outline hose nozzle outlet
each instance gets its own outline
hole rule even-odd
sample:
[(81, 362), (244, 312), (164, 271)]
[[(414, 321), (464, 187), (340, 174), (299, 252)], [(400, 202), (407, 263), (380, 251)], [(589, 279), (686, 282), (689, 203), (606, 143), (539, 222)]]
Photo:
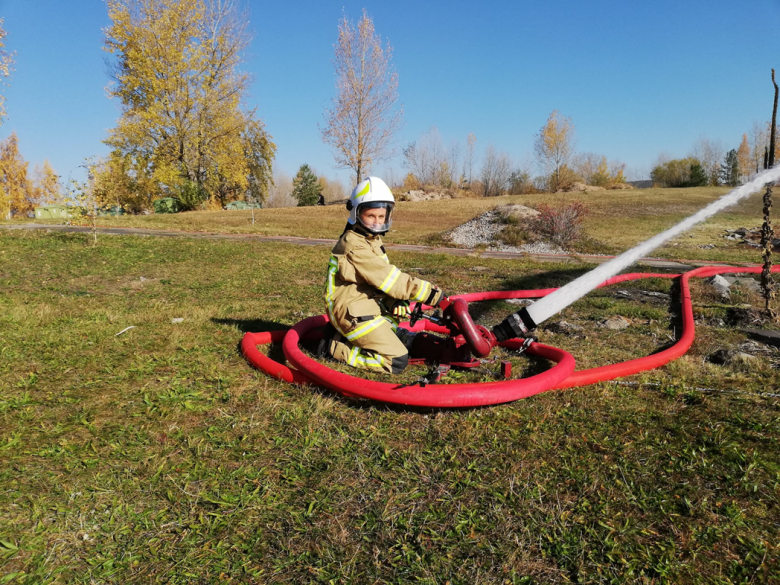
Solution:
[(526, 307), (524, 307), (516, 313), (511, 314), (499, 324), (493, 327), (492, 331), (499, 343), (511, 339), (528, 337), (531, 331), (535, 329), (537, 325), (533, 320), (528, 312)]

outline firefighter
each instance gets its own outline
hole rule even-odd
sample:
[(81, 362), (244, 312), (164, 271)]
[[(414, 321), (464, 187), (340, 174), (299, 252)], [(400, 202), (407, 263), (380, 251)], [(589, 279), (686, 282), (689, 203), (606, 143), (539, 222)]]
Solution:
[(346, 205), (349, 215), (348, 222), (330, 257), (326, 285), (326, 309), (330, 322), (325, 329), (319, 351), (320, 355), (328, 355), (353, 367), (396, 374), (404, 371), (409, 359), (409, 348), (413, 346), (415, 334), (397, 326), (408, 317), (411, 300), (434, 306), (446, 298), (441, 289), (424, 280), (406, 274), (390, 263), (380, 237), (390, 229), (395, 201), (392, 193), (383, 180), (372, 176), (358, 183)]

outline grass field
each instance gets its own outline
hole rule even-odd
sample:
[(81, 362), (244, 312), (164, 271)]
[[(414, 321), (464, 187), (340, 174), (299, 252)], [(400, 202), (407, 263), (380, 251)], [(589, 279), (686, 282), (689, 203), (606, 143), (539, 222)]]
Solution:
[[(737, 348), (746, 338), (737, 328), (716, 326), (736, 305), (759, 302), (750, 292), (737, 289), (727, 305), (703, 282), (693, 282), (698, 339), (687, 356), (663, 368), (615, 383), (542, 394), (516, 403), (480, 409), (436, 411), (395, 408), (343, 398), (321, 390), (279, 383), (251, 369), (237, 351), (242, 332), (284, 327), (322, 310), (322, 287), (329, 249), (264, 243), (100, 236), (96, 248), (82, 234), (0, 233), (0, 583), (453, 583), (777, 583), (780, 579), (780, 400), (763, 395), (780, 387), (777, 352), (767, 352), (748, 365), (717, 366), (704, 360), (718, 347)], [(645, 355), (668, 345), (679, 325), (668, 304), (617, 299), (614, 288), (596, 291), (563, 312), (562, 317), (586, 328), (579, 338), (540, 331), (541, 340), (571, 351), (582, 368)], [(454, 292), (557, 286), (582, 273), (587, 267), (394, 252), (392, 261)], [(472, 307), (481, 322), (492, 325), (517, 307), (500, 301)], [(303, 222), (315, 235), (332, 237), (343, 221), (343, 211), (324, 209), (329, 223)], [(615, 313), (629, 318), (631, 327), (609, 333), (596, 322)], [(642, 281), (642, 289), (675, 294), (670, 281)], [(485, 200), (465, 200), (462, 218), (477, 213)], [(517, 370), (544, 367), (518, 356)], [(398, 218), (424, 217), (407, 204)], [(492, 365), (472, 376), (491, 379)], [(409, 231), (426, 237), (424, 221)], [(207, 214), (185, 214), (172, 219), (207, 218)]]
[[(672, 226), (729, 191), (728, 188), (652, 189), (620, 191), (602, 191), (585, 194), (545, 194), (491, 198), (468, 198), (453, 200), (421, 202), (398, 202), (393, 227), (388, 240), (397, 243), (437, 245), (452, 245), (441, 237), (443, 233), (496, 206), (511, 203), (519, 203), (531, 206), (546, 203), (553, 205), (564, 204), (580, 199), (587, 204), (591, 212), (585, 221), (586, 240), (574, 246), (573, 250), (588, 253), (618, 254)], [(255, 233), (267, 235), (302, 236), (321, 238), (336, 238), (344, 226), (346, 213), (340, 204), (322, 207), (264, 209), (255, 211), (255, 225), (251, 223), (251, 211), (231, 211), (191, 212), (169, 215), (127, 216), (99, 219), (100, 225), (228, 233)], [(762, 220), (761, 193), (757, 193), (733, 208), (719, 214), (656, 251), (653, 255), (665, 258), (740, 263), (761, 263), (760, 253), (744, 245), (728, 241), (722, 237), (725, 229), (760, 227)], [(712, 244), (715, 248), (702, 248)]]

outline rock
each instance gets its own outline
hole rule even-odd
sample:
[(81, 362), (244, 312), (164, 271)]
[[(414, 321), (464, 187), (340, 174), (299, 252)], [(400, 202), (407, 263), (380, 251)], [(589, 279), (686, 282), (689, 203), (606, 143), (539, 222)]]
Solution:
[(176, 324), (181, 323), (184, 321), (184, 318), (172, 318), (171, 321), (172, 324)]
[(489, 268), (484, 266), (475, 266), (470, 269), (471, 270), (477, 272), (483, 272), (489, 270)]
[(748, 328), (741, 330), (750, 337), (764, 344), (780, 348), (780, 331), (761, 329), (752, 329)]
[(758, 353), (764, 352), (767, 349), (761, 344), (751, 340), (747, 340), (739, 345), (737, 349), (742, 352), (750, 354), (754, 356)]
[(522, 306), (529, 306), (533, 304), (535, 302), (534, 299), (505, 299), (505, 303), (506, 302), (510, 304)]
[(630, 326), (630, 324), (628, 320), (621, 316), (613, 316), (598, 323), (600, 327), (612, 330), (622, 330)]
[(729, 290), (730, 284), (723, 276), (719, 275), (715, 275), (706, 281), (713, 286), (719, 293), (723, 298), (729, 298), (730, 296)]
[(566, 191), (560, 190), (557, 192), (583, 192), (585, 193), (597, 191), (602, 191), (605, 189), (602, 187), (598, 187), (587, 185), (581, 182), (574, 182)]
[(739, 277), (729, 276), (722, 277), (731, 285), (741, 287), (754, 292), (761, 292), (761, 287), (759, 282), (752, 278), (743, 276)]
[(632, 289), (623, 289), (615, 292), (614, 297), (624, 299), (635, 301), (650, 302), (659, 302), (666, 303), (670, 302), (670, 295), (663, 293), (652, 291), (647, 291)]
[(736, 229), (732, 233), (736, 234), (743, 237), (748, 234), (748, 229), (743, 227)]
[(579, 333), (584, 331), (583, 327), (563, 320), (556, 322), (547, 324), (544, 329), (553, 333), (559, 333), (569, 335)]
[(512, 204), (498, 207), (493, 211), (497, 212), (500, 217), (506, 219), (510, 217), (523, 220), (540, 215), (540, 212), (529, 207), (517, 204), (511, 205)]

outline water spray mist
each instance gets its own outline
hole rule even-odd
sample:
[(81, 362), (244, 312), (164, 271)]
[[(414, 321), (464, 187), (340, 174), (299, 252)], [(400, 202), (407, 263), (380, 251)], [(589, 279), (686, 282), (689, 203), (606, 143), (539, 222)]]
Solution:
[(528, 307), (510, 315), (492, 330), (499, 342), (518, 337), (524, 337), (541, 323), (564, 309), (604, 282), (658, 247), (720, 211), (754, 193), (764, 185), (780, 179), (780, 166), (761, 172), (751, 181), (731, 191), (698, 212), (667, 230), (640, 244), (578, 278)]

